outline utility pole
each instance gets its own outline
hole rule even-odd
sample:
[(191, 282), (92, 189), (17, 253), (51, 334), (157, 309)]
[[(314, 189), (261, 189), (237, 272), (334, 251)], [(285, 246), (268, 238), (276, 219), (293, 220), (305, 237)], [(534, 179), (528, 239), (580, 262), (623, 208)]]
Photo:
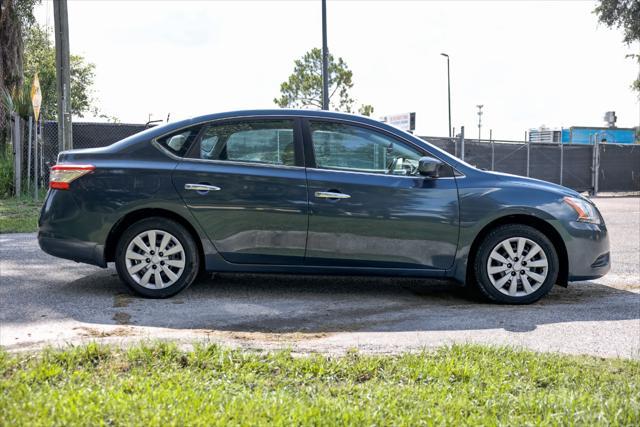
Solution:
[(480, 142), (481, 138), (481, 124), (482, 116), (483, 112), (482, 111), (483, 105), (477, 105), (478, 111), (478, 139)]
[(72, 133), (71, 100), (70, 75), (70, 59), (67, 4), (67, 0), (53, 0), (54, 12), (55, 41), (56, 53), (56, 69), (57, 91), (58, 139), (59, 151), (69, 150), (73, 148)]
[(450, 60), (449, 55), (445, 53), (441, 53), (441, 55), (447, 58), (447, 66), (448, 98), (448, 104), (449, 134), (449, 138), (453, 137), (452, 136), (451, 110), (451, 106), (450, 73)]
[(322, 52), (322, 82), (323, 86), (322, 91), (322, 110), (329, 110), (329, 86), (328, 63), (329, 51), (328, 53), (327, 38), (326, 13), (326, 0), (322, 0), (322, 37), (323, 41)]

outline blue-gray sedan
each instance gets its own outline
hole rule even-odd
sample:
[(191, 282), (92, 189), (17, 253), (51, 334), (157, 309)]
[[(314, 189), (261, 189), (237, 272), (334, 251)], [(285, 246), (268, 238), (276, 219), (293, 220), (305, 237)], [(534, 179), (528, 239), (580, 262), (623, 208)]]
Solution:
[(290, 110), (264, 110), (214, 114), (152, 128), (104, 148), (65, 151), (51, 170), (50, 189), (39, 220), (39, 244), (48, 254), (104, 267), (113, 261), (122, 280), (137, 293), (152, 298), (170, 297), (190, 285), (201, 271), (385, 275), (448, 278), (457, 283), (477, 286), (489, 300), (504, 303), (532, 303), (548, 293), (553, 285), (602, 277), (610, 268), (608, 234), (602, 217), (591, 201), (570, 189), (539, 180), (479, 170), (414, 136), (368, 118), (338, 113)]

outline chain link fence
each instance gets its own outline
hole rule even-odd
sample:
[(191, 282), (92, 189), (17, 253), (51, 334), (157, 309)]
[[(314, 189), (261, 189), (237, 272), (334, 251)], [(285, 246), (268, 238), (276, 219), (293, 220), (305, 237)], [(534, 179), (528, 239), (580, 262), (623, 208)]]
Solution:
[[(31, 132), (29, 132), (29, 124), (26, 120), (23, 124), (24, 131), (21, 136), (21, 167), (15, 170), (20, 170), (21, 178), (20, 188), (27, 192), (37, 191), (38, 188), (44, 188), (48, 186), (50, 166), (55, 165), (59, 150), (57, 121), (42, 121), (36, 125), (36, 123), (31, 123)], [(144, 124), (99, 123), (85, 122), (74, 122), (73, 127), (73, 143), (74, 149), (104, 147), (146, 129)]]
[[(479, 168), (536, 178), (566, 186), (582, 192), (640, 192), (640, 144), (600, 144), (590, 145), (574, 144), (530, 143), (514, 141), (494, 141), (439, 137), (421, 137), (429, 142)], [(57, 123), (53, 121), (42, 121), (36, 125), (32, 123), (30, 132), (27, 122), (22, 123), (19, 150), (15, 153), (17, 166), (15, 170), (20, 171), (21, 187), (30, 191), (35, 187), (46, 188), (49, 177), (49, 167), (55, 164), (59, 150)], [(73, 144), (75, 149), (103, 147), (146, 129), (143, 124), (73, 122)]]
[[(581, 144), (536, 143), (510, 141), (493, 141), (466, 139), (456, 138), (428, 137), (421, 138), (481, 169), (489, 170), (536, 178), (566, 186), (581, 192), (640, 192), (640, 144), (597, 144), (593, 145)], [(464, 144), (464, 157), (461, 153)]]
[[(598, 171), (597, 186), (597, 191), (640, 191), (640, 144), (629, 145), (615, 144), (600, 144), (600, 149), (598, 157), (598, 164), (596, 170)], [(620, 188), (624, 190), (617, 190)]]

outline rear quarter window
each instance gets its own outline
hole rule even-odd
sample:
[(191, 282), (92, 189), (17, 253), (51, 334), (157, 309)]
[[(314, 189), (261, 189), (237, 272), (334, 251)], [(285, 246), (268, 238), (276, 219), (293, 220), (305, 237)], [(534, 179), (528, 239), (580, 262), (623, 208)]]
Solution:
[(183, 158), (197, 137), (200, 129), (200, 126), (177, 131), (161, 137), (156, 140), (159, 145), (172, 154)]

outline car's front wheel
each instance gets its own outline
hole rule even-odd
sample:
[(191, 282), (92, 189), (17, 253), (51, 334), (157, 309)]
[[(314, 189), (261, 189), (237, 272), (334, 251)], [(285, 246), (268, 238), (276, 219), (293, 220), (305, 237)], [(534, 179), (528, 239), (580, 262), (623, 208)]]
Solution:
[(477, 283), (481, 291), (491, 300), (502, 303), (515, 304), (528, 304), (538, 300), (549, 292), (555, 283), (559, 272), (559, 261), (554, 245), (544, 234), (532, 227), (518, 224), (512, 224), (499, 227), (490, 232), (481, 244), (475, 259), (474, 269)]
[(151, 298), (164, 298), (172, 296), (189, 286), (195, 279), (199, 270), (199, 259), (197, 246), (191, 234), (180, 223), (161, 217), (152, 217), (137, 222), (128, 227), (120, 238), (116, 250), (116, 268), (121, 279), (134, 291), (143, 296)]

